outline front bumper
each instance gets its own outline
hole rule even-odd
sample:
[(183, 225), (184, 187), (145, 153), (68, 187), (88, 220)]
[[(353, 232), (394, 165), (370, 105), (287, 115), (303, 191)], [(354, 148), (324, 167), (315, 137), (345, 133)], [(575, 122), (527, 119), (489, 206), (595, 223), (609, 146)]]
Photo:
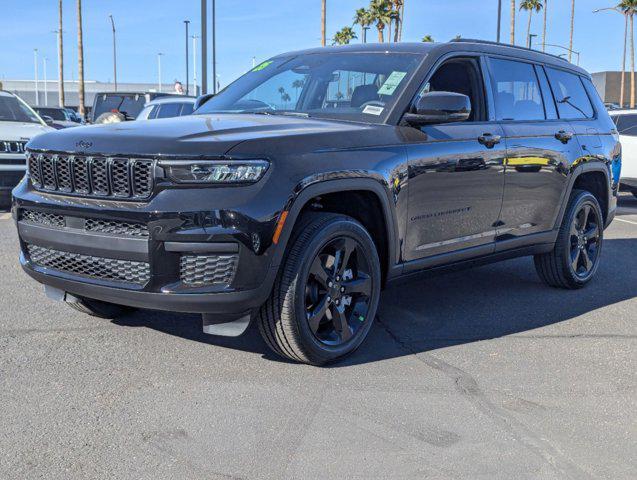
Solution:
[[(224, 208), (231, 203), (237, 204), (238, 189), (225, 193), (218, 189), (163, 190), (147, 203), (72, 197), (35, 191), (25, 179), (15, 188), (12, 212), (18, 228), (21, 248), (20, 262), (26, 273), (39, 282), (75, 295), (133, 307), (180, 312), (223, 314), (235, 315), (252, 311), (265, 302), (271, 290), (278, 269), (271, 260), (274, 245), (270, 242), (277, 217), (256, 210)], [(241, 195), (248, 197), (257, 193), (254, 186), (241, 189)], [(203, 203), (222, 206), (218, 209), (202, 210)], [(255, 202), (252, 209), (258, 209), (259, 203)]]

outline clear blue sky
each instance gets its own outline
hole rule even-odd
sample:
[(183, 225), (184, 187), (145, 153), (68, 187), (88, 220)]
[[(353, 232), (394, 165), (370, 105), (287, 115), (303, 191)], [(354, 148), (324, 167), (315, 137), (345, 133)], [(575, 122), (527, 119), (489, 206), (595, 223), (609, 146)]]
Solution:
[[(113, 13), (118, 31), (118, 76), (120, 82), (155, 82), (157, 78), (157, 52), (163, 52), (162, 75), (164, 83), (185, 79), (184, 52), (184, 19), (191, 19), (191, 32), (200, 33), (199, 0), (84, 0), (85, 79), (89, 80), (112, 81), (111, 33), (108, 14)], [(253, 57), (260, 61), (284, 51), (320, 45), (320, 0), (217, 0), (217, 35), (218, 69), (221, 83), (226, 84), (251, 67)], [(57, 26), (57, 0), (1, 0), (3, 21), (0, 30), (0, 79), (33, 79), (33, 48), (49, 58), (48, 79), (57, 78), (57, 56), (55, 30)], [(459, 34), (466, 38), (495, 39), (497, 0), (406, 0), (404, 41), (418, 41), (426, 34), (431, 34), (436, 41), (445, 41)], [(621, 67), (623, 17), (613, 12), (593, 14), (593, 9), (615, 5), (616, 1), (594, 0), (577, 0), (574, 49), (582, 52), (582, 65), (590, 71), (617, 70)], [(77, 78), (77, 32), (74, 0), (64, 0), (65, 75), (67, 79)], [(570, 0), (550, 0), (548, 43), (568, 45)], [(328, 0), (328, 38), (343, 26), (351, 24), (355, 9), (368, 5), (367, 0)], [(517, 13), (517, 43), (524, 43), (527, 13)], [(508, 41), (509, 17), (509, 0), (503, 0), (503, 39)], [(541, 35), (542, 22), (541, 15), (534, 15), (533, 32)], [(368, 39), (376, 39), (376, 31), (371, 29)]]

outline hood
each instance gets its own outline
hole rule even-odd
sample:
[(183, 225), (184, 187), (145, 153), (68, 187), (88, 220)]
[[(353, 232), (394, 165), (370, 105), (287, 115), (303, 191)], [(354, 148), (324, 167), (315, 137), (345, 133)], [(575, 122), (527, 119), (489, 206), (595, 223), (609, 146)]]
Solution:
[(52, 128), (37, 123), (5, 121), (0, 121), (0, 141), (26, 141), (31, 139), (40, 134), (47, 132), (54, 131)]
[(344, 133), (372, 129), (367, 125), (287, 116), (243, 114), (211, 114), (186, 116), (177, 118), (125, 122), (113, 124), (82, 127), (61, 130), (41, 136), (29, 143), (27, 148), (94, 154), (150, 155), (155, 156), (165, 155), (214, 156), (224, 155), (237, 145), (248, 140), (255, 141), (278, 138), (285, 143), (288, 139), (309, 136), (315, 137), (327, 133)]

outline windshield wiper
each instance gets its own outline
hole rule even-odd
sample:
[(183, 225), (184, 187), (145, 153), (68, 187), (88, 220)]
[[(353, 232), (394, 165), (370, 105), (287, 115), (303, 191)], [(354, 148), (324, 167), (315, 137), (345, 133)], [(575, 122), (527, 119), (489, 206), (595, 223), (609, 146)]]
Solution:
[(297, 117), (308, 118), (311, 116), (307, 113), (303, 112), (290, 111), (270, 110), (260, 110), (258, 111), (244, 111), (239, 113), (246, 114), (269, 115), (292, 116)]

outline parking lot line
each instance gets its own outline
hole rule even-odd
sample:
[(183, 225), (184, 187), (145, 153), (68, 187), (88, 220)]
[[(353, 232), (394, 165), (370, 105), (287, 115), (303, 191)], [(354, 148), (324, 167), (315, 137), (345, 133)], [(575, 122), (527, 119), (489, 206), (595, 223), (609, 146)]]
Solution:
[(11, 218), (11, 213), (4, 213), (0, 214), (0, 220), (7, 220)]
[(621, 222), (629, 223), (630, 224), (637, 225), (637, 222), (623, 219), (619, 218), (614, 219)]

